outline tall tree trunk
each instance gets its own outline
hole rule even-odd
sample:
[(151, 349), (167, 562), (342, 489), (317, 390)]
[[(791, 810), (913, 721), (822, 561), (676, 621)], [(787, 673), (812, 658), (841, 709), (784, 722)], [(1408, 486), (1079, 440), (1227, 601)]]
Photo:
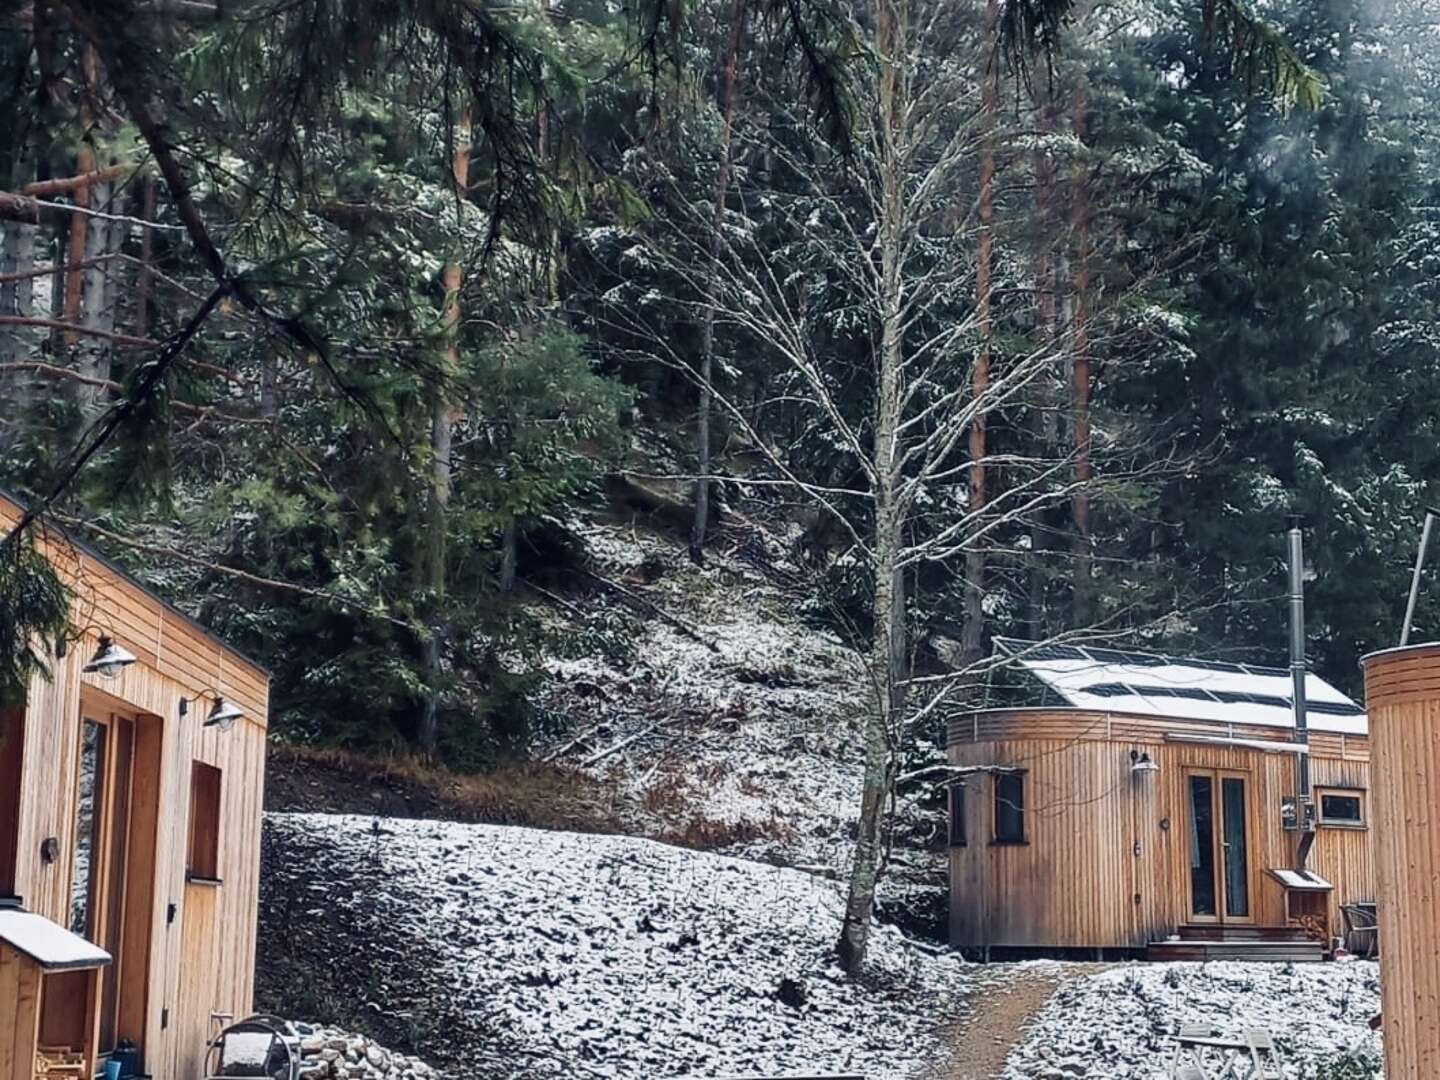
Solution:
[[(153, 286), (154, 230), (147, 226), (141, 226), (140, 262), (136, 282), (134, 332), (136, 336), (145, 337), (149, 335), (150, 310)], [(156, 211), (156, 183), (154, 177), (147, 175), (143, 181), (140, 217), (146, 222), (154, 220)]]
[(1081, 71), (1077, 76), (1073, 105), (1073, 133), (1083, 152), (1076, 162), (1072, 185), (1072, 230), (1074, 250), (1072, 334), (1073, 338), (1072, 393), (1075, 492), (1072, 499), (1073, 539), (1073, 623), (1079, 628), (1094, 621), (1091, 539), (1091, 500), (1089, 486), (1092, 479), (1090, 410), (1092, 373), (1088, 322), (1091, 284), (1091, 248), (1088, 163), (1083, 154), (1088, 110), (1085, 74)]
[[(23, 434), (22, 426), (28, 414), (32, 378), (27, 372), (10, 370), (0, 377), (0, 399), (5, 402), (5, 416), (0, 419), (0, 451), (7, 449)], [(6, 221), (3, 241), (0, 245), (0, 273), (26, 273), (34, 268), (37, 225)], [(18, 326), (0, 327), (0, 364), (11, 364), (38, 357), (41, 342), (39, 333), (33, 328)], [(35, 278), (26, 277), (0, 285), (0, 313), (28, 318), (34, 315)]]
[(901, 456), (897, 447), (904, 396), (904, 325), (905, 308), (902, 228), (905, 209), (901, 172), (905, 161), (900, 143), (907, 104), (908, 81), (901, 67), (906, 61), (908, 11), (904, 0), (875, 0), (876, 50), (880, 60), (880, 113), (884, 127), (880, 135), (881, 203), (879, 229), (881, 335), (876, 352), (876, 397), (872, 448), (874, 520), (872, 635), (869, 663), (872, 693), (863, 736), (864, 769), (859, 822), (838, 949), (841, 965), (851, 976), (859, 973), (865, 961), (879, 869), (881, 821), (892, 782), (893, 749), (903, 709), (903, 687), (896, 664), (903, 661), (903, 646), (897, 647), (895, 633), (903, 624), (903, 595), (899, 577), (904, 512), (898, 501)]
[[(983, 35), (981, 123), (982, 143), (978, 180), (978, 212), (979, 228), (976, 269), (977, 328), (980, 340), (972, 372), (972, 399), (979, 404), (989, 392), (993, 331), (993, 238), (996, 124), (998, 113), (999, 67), (998, 50), (999, 0), (987, 0)], [(981, 659), (984, 638), (985, 553), (977, 543), (966, 551), (961, 658), (967, 667)], [(977, 410), (968, 435), (971, 466), (968, 488), (968, 512), (974, 515), (982, 514), (987, 504), (987, 423), (984, 409)]]
[[(65, 275), (62, 314), (63, 321), (72, 325), (79, 325), (81, 317), (85, 274), (83, 269), (74, 269), (83, 266), (87, 246), (89, 217), (78, 211), (90, 208), (90, 187), (82, 184), (73, 191), (73, 202), (77, 210), (71, 215), (66, 257), (67, 271)], [(77, 175), (83, 175), (94, 170), (94, 157), (88, 146), (82, 146), (76, 156)], [(74, 348), (79, 336), (68, 332), (65, 336), (66, 347)]]
[[(695, 510), (690, 539), (690, 558), (697, 564), (703, 564), (705, 540), (709, 526), (710, 504), (712, 390), (715, 330), (715, 288), (712, 283), (707, 289), (704, 306), (699, 377), (700, 383), (696, 436), (697, 454), (697, 477), (694, 500)], [(720, 156), (714, 189), (709, 253), (713, 261), (718, 261), (721, 249), (725, 207), (728, 196), (733, 160), (733, 136), (739, 64), (744, 40), (746, 0), (731, 0), (727, 42), (721, 79), (722, 126)]]
[[(442, 371), (435, 383), (432, 406), (431, 446), (432, 466), (428, 524), (427, 583), (431, 604), (430, 635), (424, 646), (423, 664), (432, 688), (426, 699), (418, 733), (418, 743), (425, 753), (433, 756), (439, 745), (439, 683), (446, 632), (444, 609), (447, 573), (447, 550), (448, 506), (452, 490), (452, 455), (454, 427), (461, 413), (453, 398), (451, 381), (459, 376), (461, 365), (460, 341), (461, 293), (464, 284), (463, 267), (456, 257), (443, 267), (444, 308), (441, 316), (447, 339)], [(452, 159), (452, 179), (458, 200), (467, 198), (471, 144), (472, 114), (468, 104), (459, 116)]]
[[(1039, 115), (1042, 143), (1034, 153), (1035, 198), (1033, 239), (1036, 287), (1035, 304), (1035, 338), (1053, 349), (1059, 342), (1056, 257), (1056, 162), (1048, 142), (1056, 130), (1056, 108), (1053, 94), (1046, 88)], [(1032, 640), (1044, 640), (1050, 632), (1046, 601), (1050, 578), (1045, 556), (1052, 543), (1043, 508), (1036, 511), (1037, 517), (1031, 528), (1031, 569), (1029, 574), (1028, 633)], [(1049, 460), (1059, 444), (1058, 431), (1056, 380), (1048, 368), (1036, 381), (1035, 423), (1033, 433), (1041, 460)]]
[[(85, 277), (83, 265), (89, 240), (90, 217), (80, 211), (91, 208), (91, 190), (89, 185), (81, 185), (72, 193), (76, 211), (71, 215), (67, 263), (71, 269), (66, 274), (63, 312), (65, 323), (76, 324), (80, 323)], [(76, 153), (76, 176), (84, 176), (96, 170), (95, 158), (90, 141), (94, 119), (92, 100), (98, 80), (98, 56), (93, 46), (87, 43), (82, 48), (81, 59), (82, 85), (80, 99), (81, 143)], [(78, 335), (66, 334), (65, 345), (72, 349), (77, 345)], [(77, 389), (77, 394), (85, 394), (84, 389)]]
[[(82, 256), (87, 265), (77, 276), (81, 281), (80, 325), (89, 330), (106, 331), (113, 329), (112, 291), (109, 282), (114, 271), (103, 258), (110, 250), (113, 223), (101, 217), (88, 217)], [(110, 380), (112, 354), (109, 344), (100, 337), (81, 335), (75, 346), (76, 370), (89, 379)], [(96, 210), (106, 213), (111, 212), (110, 195), (113, 185), (102, 183), (91, 186), (88, 191), (88, 203)], [(76, 383), (76, 400), (87, 411), (93, 411), (105, 394), (98, 386)]]

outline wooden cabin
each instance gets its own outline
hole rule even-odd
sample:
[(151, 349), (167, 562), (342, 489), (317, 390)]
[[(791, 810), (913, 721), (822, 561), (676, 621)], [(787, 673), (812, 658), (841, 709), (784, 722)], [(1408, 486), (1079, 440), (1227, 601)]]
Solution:
[(1440, 846), (1437, 842), (1436, 815), (1440, 802), (1440, 642), (1384, 650), (1364, 658), (1366, 701), (1374, 725), (1375, 761), (1375, 815), (1380, 837), (1377, 854), (1380, 887), (1379, 922), (1385, 1076), (1391, 1080), (1431, 1080), (1440, 1074), (1440, 877)]
[[(1361, 707), (1311, 673), (1306, 680), (1308, 744), (1296, 742), (1288, 670), (1086, 647), (1001, 641), (1011, 668), (1033, 683), (1046, 705), (978, 710), (954, 717), (948, 729), (948, 758), (957, 778), (950, 791), (950, 934), (953, 945), (992, 956), (1033, 954), (1140, 955), (1161, 959), (1251, 958), (1320, 959), (1342, 930), (1341, 904), (1373, 904), (1376, 892), (1367, 717)], [(1300, 754), (1308, 758), (1312, 799), (1297, 800)]]
[[(114, 1056), (125, 1074), (182, 1080), (201, 1078), (207, 1041), (223, 1021), (249, 1013), (252, 999), (268, 684), (265, 672), (84, 546), (47, 526), (38, 545), (73, 592), (72, 633), (52, 654), (51, 678), (35, 677), (23, 708), (0, 712), (0, 1080), (89, 1080)], [(14, 526), (22, 511), (16, 500), (0, 494), (0, 536)], [(96, 668), (102, 644), (118, 649)]]

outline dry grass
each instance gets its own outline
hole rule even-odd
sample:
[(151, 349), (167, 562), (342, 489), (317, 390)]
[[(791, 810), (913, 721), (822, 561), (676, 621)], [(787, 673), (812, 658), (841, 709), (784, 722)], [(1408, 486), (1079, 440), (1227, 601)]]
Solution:
[(368, 755), (340, 748), (272, 747), (269, 755), (272, 778), (279, 774), (279, 791), (269, 801), (273, 809), (350, 813), (382, 813), (488, 823), (585, 832), (620, 832), (612, 790), (592, 777), (564, 766), (533, 762), (510, 762), (484, 774), (462, 774), (414, 755)]
[(760, 840), (786, 841), (792, 833), (789, 825), (775, 818), (760, 822), (719, 820), (705, 815), (707, 792), (725, 773), (725, 767), (712, 762), (688, 769), (677, 761), (659, 770), (639, 800), (647, 826), (637, 826), (635, 814), (621, 815), (616, 786), (573, 768), (538, 762), (510, 762), (484, 774), (461, 774), (413, 755), (369, 755), (343, 749), (271, 746), (266, 808), (279, 811), (319, 812), (431, 818), (581, 832), (632, 834), (699, 851), (725, 850)]
[[(660, 823), (650, 836), (666, 843), (703, 851), (725, 850), (762, 840), (784, 842), (791, 838), (791, 828), (773, 816), (765, 821), (716, 819), (705, 815), (707, 791), (717, 789), (730, 773), (729, 767), (719, 762), (703, 762), (684, 765), (677, 761), (662, 767), (645, 789), (641, 802), (648, 816)], [(741, 789), (751, 786), (747, 778), (740, 781)]]

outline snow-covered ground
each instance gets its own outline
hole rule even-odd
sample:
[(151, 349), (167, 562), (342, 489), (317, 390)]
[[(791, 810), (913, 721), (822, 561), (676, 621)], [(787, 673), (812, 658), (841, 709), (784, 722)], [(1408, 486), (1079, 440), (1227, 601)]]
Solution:
[(1380, 1040), (1367, 1024), (1380, 1008), (1377, 964), (1358, 962), (1296, 965), (1223, 962), (1123, 966), (1070, 981), (1056, 992), (1008, 1060), (1004, 1080), (1071, 1078), (1090, 1080), (1160, 1080), (1177, 1052), (1176, 1035), (1182, 1024), (1209, 1024), (1228, 1037), (1241, 1038), (1246, 1028), (1265, 1028), (1273, 1034), (1285, 1060), (1287, 1078), (1315, 1077), (1317, 1065), (1349, 1052), (1379, 1060)]
[[(857, 1071), (872, 1079), (910, 1077), (937, 1054), (936, 1028), (962, 1011), (964, 998), (987, 980), (1004, 976), (910, 944), (895, 929), (877, 926), (868, 974), (859, 984), (843, 978), (831, 959), (842, 907), (838, 885), (798, 871), (627, 838), (493, 826), (329, 815), (267, 815), (261, 922), (260, 1002), (300, 1013), (305, 1020), (370, 1016), (372, 1030), (405, 1049), (420, 1049), (454, 1073), (511, 1078), (577, 1074), (618, 1077)], [(312, 1002), (336, 1015), (307, 1017), (295, 1002)]]

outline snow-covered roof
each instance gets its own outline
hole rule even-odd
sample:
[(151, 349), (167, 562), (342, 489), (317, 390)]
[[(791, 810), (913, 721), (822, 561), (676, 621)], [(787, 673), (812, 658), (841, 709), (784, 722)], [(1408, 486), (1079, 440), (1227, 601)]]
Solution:
[(101, 967), (111, 962), (110, 954), (62, 926), (38, 914), (13, 907), (0, 907), (0, 941), (29, 957), (46, 970)]
[(1326, 892), (1333, 891), (1334, 887), (1328, 880), (1311, 871), (1280, 868), (1273, 868), (1268, 871), (1288, 889), (1295, 891), (1305, 891)]
[[(1291, 675), (1286, 669), (1069, 644), (1038, 643), (996, 638), (996, 648), (1074, 707), (1087, 709), (1294, 729)], [(1309, 728), (1329, 733), (1368, 735), (1368, 721), (1363, 708), (1315, 674), (1306, 673), (1306, 714)]]

